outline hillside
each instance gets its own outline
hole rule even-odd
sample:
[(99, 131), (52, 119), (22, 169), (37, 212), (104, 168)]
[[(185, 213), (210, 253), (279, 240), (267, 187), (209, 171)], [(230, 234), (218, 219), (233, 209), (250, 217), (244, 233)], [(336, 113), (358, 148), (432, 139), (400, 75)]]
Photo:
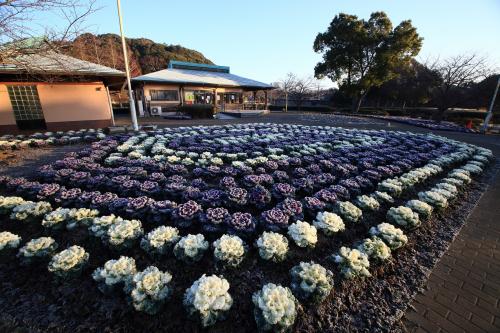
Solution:
[[(155, 42), (145, 38), (129, 38), (127, 41), (129, 52), (131, 75), (135, 76), (165, 69), (170, 60), (176, 60), (200, 63), (213, 64), (210, 60), (204, 57), (203, 53), (176, 45), (169, 45)], [(80, 59), (89, 61), (114, 68), (124, 70), (124, 64), (121, 46), (121, 41), (119, 36), (115, 34), (108, 34), (94, 35), (90, 33), (85, 33), (76, 38), (72, 43), (64, 48), (67, 54)]]

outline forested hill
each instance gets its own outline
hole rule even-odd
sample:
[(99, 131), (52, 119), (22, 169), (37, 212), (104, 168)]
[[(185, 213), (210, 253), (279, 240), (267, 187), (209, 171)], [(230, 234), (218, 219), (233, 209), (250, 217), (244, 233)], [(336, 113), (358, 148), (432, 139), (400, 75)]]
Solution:
[[(168, 61), (175, 60), (210, 64), (214, 64), (200, 52), (183, 47), (179, 45), (169, 45), (155, 42), (145, 38), (129, 38), (127, 44), (129, 49), (130, 67), (133, 76), (145, 74), (167, 68)], [(108, 34), (94, 35), (90, 33), (86, 33), (81, 35), (64, 49), (67, 54), (80, 59), (96, 63), (121, 70), (124, 70), (124, 63), (120, 37), (115, 34)]]

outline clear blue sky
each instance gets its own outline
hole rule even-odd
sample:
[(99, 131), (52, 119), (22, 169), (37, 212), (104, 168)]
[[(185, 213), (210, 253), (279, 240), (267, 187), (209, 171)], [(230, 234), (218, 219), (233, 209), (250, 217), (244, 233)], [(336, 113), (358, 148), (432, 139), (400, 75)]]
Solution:
[[(314, 66), (320, 58), (311, 48), (317, 33), (325, 30), (334, 16), (341, 11), (367, 19), (372, 11), (386, 11), (395, 26), (404, 19), (411, 19), (425, 42), (419, 58), (440, 56), (444, 57), (465, 52), (476, 52), (488, 57), (493, 66), (500, 67), (500, 0), (398, 0), (268, 0), (234, 1), (225, 0), (197, 1), (122, 0), (126, 37), (143, 37), (170, 44), (177, 44), (200, 51), (216, 64), (230, 66), (233, 73), (267, 82), (276, 81), (288, 72), (293, 72), (301, 76), (312, 75)], [(87, 24), (92, 32), (98, 33), (119, 32), (115, 0), (97, 0), (103, 8), (89, 18)]]

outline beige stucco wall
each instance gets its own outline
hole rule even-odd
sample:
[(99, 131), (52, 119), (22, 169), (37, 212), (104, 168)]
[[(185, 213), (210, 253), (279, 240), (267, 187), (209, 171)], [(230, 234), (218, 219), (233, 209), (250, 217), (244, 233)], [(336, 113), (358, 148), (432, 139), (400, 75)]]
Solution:
[(7, 86), (4, 84), (0, 84), (0, 125), (14, 125), (16, 124), (12, 107), (9, 96), (7, 90)]
[(111, 118), (111, 116), (106, 89), (103, 83), (88, 83), (70, 84), (38, 84), (37, 88), (46, 123), (55, 122), (65, 122), (95, 120), (106, 120)]

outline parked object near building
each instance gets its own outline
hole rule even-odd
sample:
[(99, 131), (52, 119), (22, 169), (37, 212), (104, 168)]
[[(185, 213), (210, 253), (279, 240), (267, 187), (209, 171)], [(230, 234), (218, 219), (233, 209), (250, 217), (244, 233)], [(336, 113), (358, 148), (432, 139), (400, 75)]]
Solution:
[[(251, 110), (268, 110), (268, 103), (267, 92), (275, 87), (264, 83), (232, 74), (229, 67), (176, 61), (171, 61), (166, 69), (133, 78), (132, 80), (137, 102), (143, 110), (153, 116), (164, 116), (171, 112), (183, 111), (195, 116), (199, 113), (212, 112), (243, 112)], [(257, 91), (264, 91), (263, 98), (257, 95)], [(249, 99), (246, 95), (247, 91), (253, 93)]]
[(125, 74), (121, 71), (61, 54), (51, 52), (46, 54), (36, 54), (26, 55), (10, 63), (6, 61), (0, 65), (0, 133), (18, 133), (24, 130), (46, 130), (51, 131), (106, 127), (112, 124), (113, 116), (109, 94), (109, 89), (120, 90), (125, 80)]

